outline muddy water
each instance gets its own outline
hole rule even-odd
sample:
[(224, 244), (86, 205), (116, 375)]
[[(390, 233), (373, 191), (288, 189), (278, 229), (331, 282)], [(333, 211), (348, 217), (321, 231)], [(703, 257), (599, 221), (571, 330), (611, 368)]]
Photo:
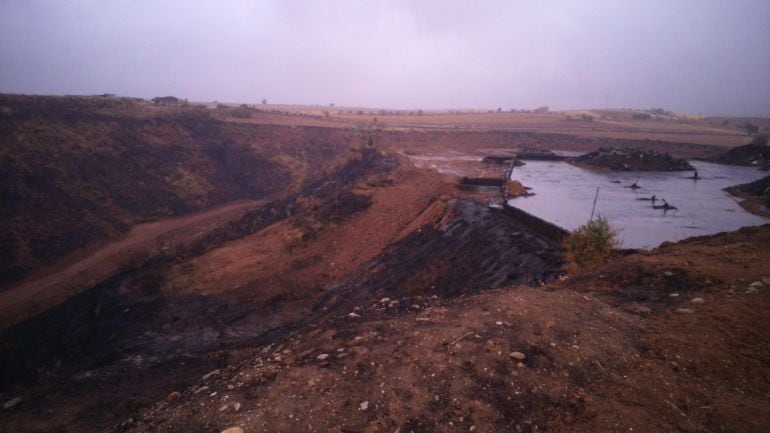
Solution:
[[(764, 224), (770, 220), (749, 213), (743, 210), (732, 196), (722, 191), (723, 187), (754, 181), (767, 174), (751, 168), (690, 161), (698, 170), (701, 179), (696, 182), (690, 179), (692, 172), (620, 172), (601, 173), (573, 166), (565, 162), (527, 161), (527, 166), (515, 168), (512, 178), (531, 188), (534, 196), (517, 198), (510, 201), (512, 205), (568, 229), (573, 229), (589, 220), (597, 187), (600, 191), (595, 213), (605, 216), (618, 229), (625, 248), (653, 248), (665, 241), (674, 241), (694, 236), (733, 230), (745, 226)], [(653, 208), (651, 202), (639, 199), (652, 197), (663, 198), (679, 209), (667, 212)], [(626, 188), (638, 179), (639, 189)]]

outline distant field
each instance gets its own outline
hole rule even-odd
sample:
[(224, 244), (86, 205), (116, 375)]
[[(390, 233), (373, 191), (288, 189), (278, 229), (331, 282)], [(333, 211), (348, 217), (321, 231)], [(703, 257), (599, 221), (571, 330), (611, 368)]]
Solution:
[(381, 110), (340, 107), (266, 105), (256, 106), (257, 110), (247, 119), (229, 119), (241, 122), (264, 124), (295, 124), (307, 126), (351, 127), (376, 126), (387, 129), (438, 129), (489, 130), (555, 133), (590, 137), (664, 141), (713, 145), (729, 147), (747, 144), (751, 139), (743, 126), (747, 121), (757, 125), (760, 131), (766, 131), (770, 126), (770, 119), (762, 118), (689, 117), (683, 116), (670, 119), (655, 119), (641, 120), (632, 118), (633, 112), (618, 110), (591, 110), (546, 113), (502, 112), (442, 112), (426, 111), (421, 114), (417, 110), (396, 112)]

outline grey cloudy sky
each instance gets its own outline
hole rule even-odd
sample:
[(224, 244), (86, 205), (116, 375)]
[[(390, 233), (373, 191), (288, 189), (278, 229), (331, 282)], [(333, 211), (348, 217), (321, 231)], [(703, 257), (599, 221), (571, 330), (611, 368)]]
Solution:
[(0, 0), (0, 92), (46, 94), (82, 94), (105, 93), (145, 97), (172, 95), (191, 99), (258, 103), (263, 97), (274, 103), (358, 105), (394, 108), (529, 108), (547, 104), (553, 108), (660, 107), (691, 113), (770, 115), (770, 0), (664, 0), (460, 1), (438, 0), (309, 1), (77, 0)]

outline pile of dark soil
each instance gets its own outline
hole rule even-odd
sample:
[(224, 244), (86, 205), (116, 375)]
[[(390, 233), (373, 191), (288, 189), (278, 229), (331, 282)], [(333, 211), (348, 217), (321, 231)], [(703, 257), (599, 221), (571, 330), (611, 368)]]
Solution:
[(675, 158), (667, 153), (660, 153), (655, 151), (637, 148), (602, 148), (598, 150), (578, 157), (572, 160), (573, 162), (599, 168), (604, 168), (615, 171), (675, 171), (694, 170), (693, 166), (683, 159)]
[(756, 181), (749, 183), (732, 186), (724, 189), (725, 191), (738, 196), (749, 196), (760, 197), (765, 206), (770, 207), (770, 176), (767, 176)]
[(714, 160), (718, 163), (735, 165), (756, 166), (765, 169), (770, 169), (770, 146), (767, 145), (767, 137), (760, 136), (751, 143), (746, 145), (733, 148)]

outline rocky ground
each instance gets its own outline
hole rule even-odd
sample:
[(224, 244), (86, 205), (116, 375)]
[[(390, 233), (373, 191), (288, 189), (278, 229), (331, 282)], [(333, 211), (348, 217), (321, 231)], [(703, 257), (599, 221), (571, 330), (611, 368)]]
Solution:
[(568, 278), (542, 287), (511, 286), (481, 294), (455, 297), (411, 296), (365, 300), (271, 344), (230, 352), (227, 363), (180, 387), (168, 387), (166, 398), (115, 425), (110, 431), (222, 431), (229, 427), (249, 431), (389, 432), (610, 431), (658, 432), (765, 431), (770, 424), (767, 407), (770, 388), (767, 309), (770, 305), (770, 276), (765, 265), (769, 257), (770, 226), (669, 244), (649, 253), (633, 254), (616, 260), (594, 274)]
[(571, 160), (575, 163), (592, 167), (617, 171), (674, 171), (695, 170), (686, 160), (673, 157), (667, 153), (661, 153), (651, 150), (636, 148), (602, 148), (596, 151), (585, 154)]

